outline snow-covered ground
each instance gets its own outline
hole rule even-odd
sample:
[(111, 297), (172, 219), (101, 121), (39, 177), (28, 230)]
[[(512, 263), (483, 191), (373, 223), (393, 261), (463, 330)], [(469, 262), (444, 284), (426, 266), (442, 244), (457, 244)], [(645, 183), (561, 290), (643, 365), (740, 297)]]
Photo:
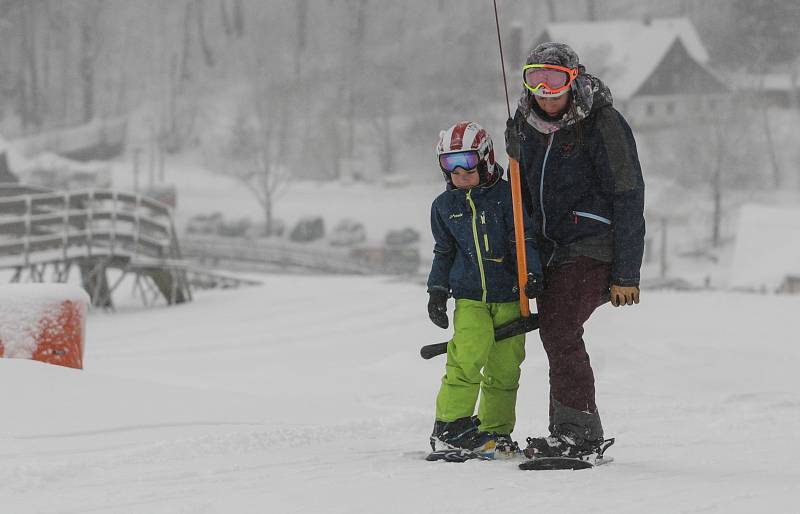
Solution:
[[(194, 303), (171, 308), (146, 309), (131, 305), (114, 314), (93, 313), (89, 316), (85, 370), (80, 371), (21, 360), (0, 359), (0, 388), (4, 392), (0, 430), (0, 511), (11, 513), (339, 513), (602, 512), (796, 512), (799, 477), (800, 390), (797, 372), (800, 298), (722, 293), (644, 292), (642, 305), (626, 309), (601, 308), (587, 326), (587, 341), (596, 371), (599, 403), (608, 435), (617, 437), (612, 465), (587, 471), (521, 472), (513, 462), (428, 463), (423, 460), (433, 419), (433, 403), (443, 369), (442, 357), (427, 362), (418, 357), (419, 346), (449, 336), (426, 320), (424, 287), (384, 278), (265, 276), (263, 287), (199, 294)], [(519, 398), (517, 438), (542, 432), (546, 427), (547, 376), (545, 358), (535, 333), (530, 336)]]

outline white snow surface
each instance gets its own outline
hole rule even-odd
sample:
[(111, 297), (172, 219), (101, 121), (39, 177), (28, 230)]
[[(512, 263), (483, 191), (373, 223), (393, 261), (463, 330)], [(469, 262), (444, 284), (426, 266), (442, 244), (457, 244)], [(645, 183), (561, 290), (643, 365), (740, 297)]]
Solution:
[(740, 214), (736, 241), (730, 275), (730, 287), (739, 289), (772, 292), (780, 288), (787, 276), (800, 277), (800, 208), (793, 207), (753, 204), (747, 204), (742, 207)]
[(89, 296), (85, 290), (77, 285), (60, 283), (13, 283), (9, 284), (0, 284), (0, 303), (3, 307), (14, 304), (21, 300), (31, 303), (47, 303), (64, 301), (68, 300), (83, 303), (89, 303)]
[(58, 317), (63, 301), (72, 301), (83, 305), (84, 313), (90, 297), (83, 289), (75, 285), (31, 283), (32, 284), (8, 284), (0, 285), (0, 340), (4, 348), (4, 358), (30, 358), (36, 350), (36, 339), (40, 331), (40, 322), (45, 319), (52, 319)]
[[(643, 292), (642, 303), (634, 308), (600, 307), (588, 324), (585, 336), (594, 366), (600, 407), (607, 435), (617, 437), (612, 465), (585, 471), (523, 472), (512, 462), (429, 463), (424, 461), (444, 359), (421, 360), (419, 346), (448, 338), (450, 332), (432, 326), (425, 313), (426, 294), (422, 285), (375, 277), (265, 276), (263, 287), (200, 293), (193, 303), (169, 308), (122, 308), (115, 314), (91, 313), (87, 325), (87, 353), (82, 371), (29, 361), (0, 359), (0, 390), (4, 391), (0, 429), (0, 506), (7, 513), (368, 513), (589, 512), (637, 513), (794, 511), (800, 474), (796, 456), (800, 446), (800, 379), (797, 374), (800, 297), (721, 293)], [(518, 402), (517, 440), (544, 432), (547, 421), (547, 364), (537, 334), (530, 334)]]

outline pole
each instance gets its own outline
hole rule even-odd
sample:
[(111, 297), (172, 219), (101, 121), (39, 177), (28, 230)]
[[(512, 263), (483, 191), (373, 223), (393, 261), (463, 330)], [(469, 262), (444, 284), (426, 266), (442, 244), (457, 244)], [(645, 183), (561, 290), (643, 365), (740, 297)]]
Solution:
[(139, 190), (139, 183), (140, 161), (140, 157), (141, 149), (136, 147), (133, 151), (133, 186), (134, 192), (138, 194)]
[(668, 229), (668, 221), (666, 217), (662, 217), (660, 221), (661, 229), (660, 258), (660, 278), (666, 278), (667, 272), (667, 257), (668, 235), (667, 233)]
[(510, 176), (511, 180), (512, 200), (517, 260), (517, 269), (519, 289), (520, 309), (521, 314), (524, 318), (530, 316), (530, 309), (529, 300), (525, 293), (524, 289), (527, 282), (527, 266), (525, 240), (524, 226), (522, 210), (522, 198), (520, 180), (519, 163), (513, 159), (509, 159)]
[(511, 118), (510, 105), (508, 94), (506, 75), (505, 69), (504, 58), (500, 33), (499, 22), (496, 0), (493, 0), (494, 10), (496, 25), (496, 29), (498, 38), (498, 42), (500, 54), (504, 88), (505, 96), (506, 100), (508, 117)]
[[(521, 187), (519, 165), (517, 161), (509, 157), (509, 174), (512, 193), (512, 201), (517, 260), (517, 271), (519, 288), (520, 312), (523, 317), (530, 317), (530, 312), (529, 300), (525, 294), (524, 288), (527, 283), (527, 265)], [(500, 54), (504, 88), (507, 106), (508, 117), (511, 118), (510, 106), (502, 45), (496, 0), (493, 0), (497, 34)]]

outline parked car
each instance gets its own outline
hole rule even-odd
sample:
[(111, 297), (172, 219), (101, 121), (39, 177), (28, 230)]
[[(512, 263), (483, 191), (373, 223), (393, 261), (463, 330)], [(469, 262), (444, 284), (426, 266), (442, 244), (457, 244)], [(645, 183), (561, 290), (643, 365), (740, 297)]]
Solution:
[(409, 227), (407, 227), (402, 229), (392, 230), (388, 232), (385, 238), (385, 244), (390, 247), (403, 246), (407, 246), (415, 243), (420, 240), (420, 235), (418, 231)]
[(273, 237), (283, 237), (286, 231), (286, 224), (284, 220), (279, 218), (273, 218), (272, 223), (272, 227), (270, 231), (267, 231), (265, 222), (260, 222), (254, 223), (250, 231), (249, 235), (254, 238)]
[(299, 220), (289, 235), (289, 240), (296, 242), (308, 242), (323, 238), (325, 233), (323, 218), (316, 216), (311, 217), (306, 217)]
[(188, 234), (203, 235), (215, 235), (219, 233), (223, 220), (222, 214), (219, 212), (215, 212), (210, 214), (199, 214), (191, 217), (188, 221), (186, 231)]
[(362, 243), (366, 240), (366, 230), (362, 223), (349, 219), (345, 219), (340, 221), (332, 231), (329, 239), (329, 243), (334, 246), (351, 246)]
[(253, 222), (248, 218), (244, 217), (238, 219), (227, 221), (223, 221), (219, 227), (218, 234), (225, 237), (243, 237), (249, 234)]

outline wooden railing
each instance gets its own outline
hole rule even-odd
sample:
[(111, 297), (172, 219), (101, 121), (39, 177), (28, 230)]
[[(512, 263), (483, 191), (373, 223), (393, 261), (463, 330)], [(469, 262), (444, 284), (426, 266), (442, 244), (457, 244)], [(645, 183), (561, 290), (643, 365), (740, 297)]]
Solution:
[(44, 192), (18, 186), (0, 187), (0, 268), (24, 266), (34, 263), (100, 255), (165, 259), (180, 259), (181, 255), (174, 229), (170, 207), (141, 195), (110, 190), (97, 190), (54, 192)]
[[(112, 294), (127, 274), (136, 275), (135, 285), (146, 304), (153, 304), (161, 297), (170, 305), (192, 300), (191, 288), (230, 287), (257, 285), (259, 281), (228, 275), (196, 266), (183, 260), (174, 228), (171, 207), (141, 195), (110, 190), (54, 192), (39, 188), (12, 184), (0, 184), (0, 268), (15, 269), (12, 281), (21, 281), (25, 273), (35, 281), (44, 281), (45, 269), (51, 269), (55, 281), (66, 281), (71, 267), (80, 268), (83, 287), (89, 292), (94, 307), (113, 308)], [(109, 267), (123, 271), (112, 284), (106, 272)]]
[(415, 247), (393, 247), (375, 246), (344, 248), (334, 248), (323, 244), (290, 242), (273, 238), (253, 239), (214, 236), (194, 236), (182, 238), (182, 248), (187, 258), (208, 262), (238, 269), (273, 271), (309, 270), (324, 273), (357, 274), (414, 274), (419, 266), (419, 254)]

